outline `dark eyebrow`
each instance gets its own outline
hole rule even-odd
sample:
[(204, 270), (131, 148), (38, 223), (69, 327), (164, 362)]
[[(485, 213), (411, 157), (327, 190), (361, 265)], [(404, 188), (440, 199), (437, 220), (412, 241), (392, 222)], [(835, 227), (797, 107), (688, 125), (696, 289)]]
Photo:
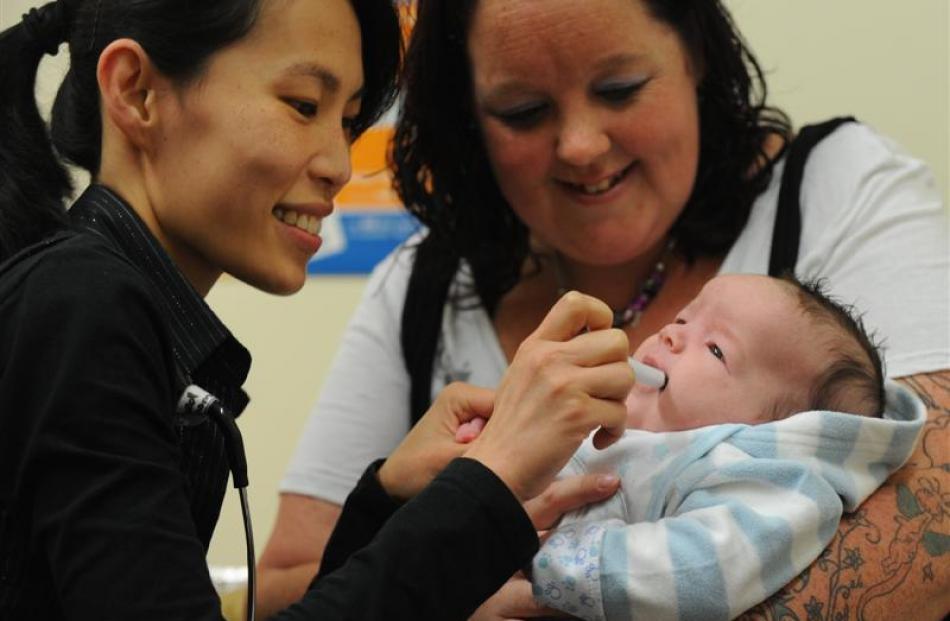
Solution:
[[(300, 75), (314, 78), (326, 89), (332, 92), (337, 92), (340, 88), (340, 80), (336, 75), (327, 69), (317, 64), (306, 62), (301, 62), (290, 66), (284, 73), (288, 75)], [(348, 100), (353, 101), (362, 98), (364, 92), (364, 88), (362, 85)]]
[[(494, 99), (503, 99), (507, 97), (525, 95), (535, 95), (527, 81), (517, 77), (504, 80), (498, 84), (492, 86), (488, 92), (483, 97), (479, 98), (479, 103), (484, 105)], [(600, 60), (595, 64), (594, 73), (618, 70), (644, 61), (648, 56), (638, 53), (617, 53)]]
[(642, 62), (646, 59), (646, 55), (638, 53), (618, 53), (605, 58), (597, 62), (595, 66), (595, 71), (600, 70), (612, 70), (621, 68), (630, 65)]

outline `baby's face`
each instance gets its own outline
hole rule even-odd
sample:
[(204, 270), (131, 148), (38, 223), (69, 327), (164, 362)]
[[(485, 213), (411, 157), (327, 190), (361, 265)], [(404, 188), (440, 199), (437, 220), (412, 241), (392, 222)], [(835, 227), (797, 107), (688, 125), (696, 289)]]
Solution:
[(641, 361), (664, 371), (668, 377), (667, 387), (662, 391), (636, 384), (627, 399), (628, 427), (657, 431), (675, 431), (728, 422), (753, 424), (770, 420), (773, 404), (788, 395), (804, 405), (809, 388), (821, 369), (823, 347), (813, 341), (814, 329), (801, 310), (791, 285), (764, 276), (750, 275), (728, 275), (715, 278), (706, 284), (698, 296), (677, 315), (676, 320), (645, 340), (633, 355)]

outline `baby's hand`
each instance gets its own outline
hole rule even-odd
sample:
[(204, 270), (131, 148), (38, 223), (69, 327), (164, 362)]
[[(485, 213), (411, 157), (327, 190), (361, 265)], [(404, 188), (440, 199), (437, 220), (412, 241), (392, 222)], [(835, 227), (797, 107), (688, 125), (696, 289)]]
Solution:
[(455, 440), (460, 443), (468, 443), (477, 438), (486, 423), (486, 418), (476, 417), (471, 420), (461, 424), (457, 430), (455, 436)]

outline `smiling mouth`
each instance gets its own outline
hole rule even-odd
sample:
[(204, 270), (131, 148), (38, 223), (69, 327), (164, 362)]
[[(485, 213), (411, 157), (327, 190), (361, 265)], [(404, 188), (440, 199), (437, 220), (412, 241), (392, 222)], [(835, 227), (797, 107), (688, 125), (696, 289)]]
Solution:
[(618, 184), (629, 172), (634, 166), (635, 162), (630, 164), (617, 173), (595, 184), (579, 184), (566, 181), (562, 181), (563, 184), (574, 191), (585, 195), (594, 196), (600, 195), (606, 193)]
[(297, 228), (314, 235), (318, 235), (322, 227), (322, 219), (316, 216), (298, 212), (293, 210), (281, 207), (276, 207), (272, 212), (275, 218), (286, 224)]

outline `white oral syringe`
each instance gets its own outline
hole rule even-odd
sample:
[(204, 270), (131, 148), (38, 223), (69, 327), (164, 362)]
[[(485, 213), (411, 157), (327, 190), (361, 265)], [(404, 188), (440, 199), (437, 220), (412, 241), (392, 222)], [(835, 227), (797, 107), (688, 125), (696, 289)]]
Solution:
[(666, 385), (667, 381), (667, 377), (665, 373), (659, 369), (645, 364), (630, 356), (628, 361), (634, 371), (636, 383), (662, 390)]

